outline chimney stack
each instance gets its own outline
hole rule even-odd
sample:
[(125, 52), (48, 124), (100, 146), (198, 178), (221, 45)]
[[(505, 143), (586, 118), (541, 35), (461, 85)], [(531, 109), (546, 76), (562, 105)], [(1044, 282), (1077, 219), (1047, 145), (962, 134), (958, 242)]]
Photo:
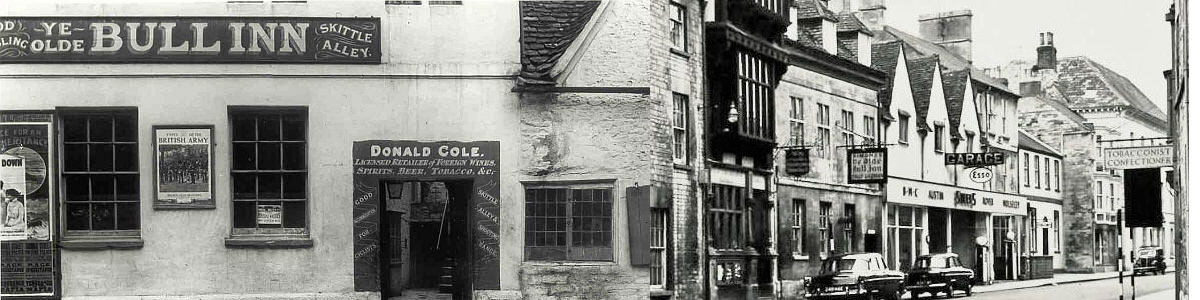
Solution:
[(971, 27), (973, 13), (969, 10), (954, 11), (932, 14), (921, 15), (919, 18), (919, 31), (922, 38), (944, 47), (969, 61), (972, 61), (972, 32)]
[(1043, 69), (1056, 70), (1057, 66), (1056, 49), (1054, 45), (1052, 32), (1044, 32), (1040, 34), (1040, 46), (1036, 49), (1037, 53), (1037, 64), (1033, 67), (1033, 71), (1036, 72)]
[(871, 31), (876, 32), (881, 31), (886, 24), (885, 19), (886, 6), (885, 5), (885, 0), (844, 0), (847, 1), (860, 1), (859, 3), (857, 15), (859, 18)]

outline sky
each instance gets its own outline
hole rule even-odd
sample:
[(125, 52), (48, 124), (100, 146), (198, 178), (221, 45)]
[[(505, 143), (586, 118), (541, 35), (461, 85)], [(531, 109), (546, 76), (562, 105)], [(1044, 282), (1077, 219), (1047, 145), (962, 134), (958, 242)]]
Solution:
[(1165, 112), (1166, 82), (1161, 73), (1171, 65), (1170, 26), (1164, 17), (1171, 4), (1169, 0), (903, 0), (884, 0), (887, 8), (885, 15), (886, 24), (919, 37), (918, 20), (919, 15), (965, 9), (972, 10), (973, 58), (976, 65), (981, 68), (997, 66), (1016, 59), (1035, 60), (1040, 32), (1052, 32), (1059, 57), (1085, 56), (1129, 78), (1139, 89)]

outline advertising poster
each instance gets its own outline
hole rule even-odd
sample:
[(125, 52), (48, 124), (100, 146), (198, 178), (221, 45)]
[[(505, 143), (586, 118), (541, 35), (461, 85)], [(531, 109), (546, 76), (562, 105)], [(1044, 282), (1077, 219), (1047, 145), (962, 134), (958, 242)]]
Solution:
[(28, 237), (27, 217), (25, 205), (25, 174), (24, 159), (17, 156), (0, 154), (0, 197), (4, 199), (0, 203), (0, 240), (22, 240)]
[(282, 208), (282, 205), (271, 205), (261, 204), (257, 206), (257, 224), (262, 225), (281, 225)]
[(156, 194), (155, 205), (156, 209), (173, 208), (214, 208), (212, 174), (212, 128), (166, 128), (154, 127), (156, 155)]

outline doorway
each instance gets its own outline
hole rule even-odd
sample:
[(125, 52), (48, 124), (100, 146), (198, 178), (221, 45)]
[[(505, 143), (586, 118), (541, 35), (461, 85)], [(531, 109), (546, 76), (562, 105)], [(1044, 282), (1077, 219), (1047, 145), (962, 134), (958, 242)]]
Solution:
[(467, 181), (380, 181), (384, 196), (379, 207), (383, 208), (380, 220), (380, 282), (383, 299), (436, 299), (457, 300), (470, 298), (470, 235), (467, 210), (472, 182)]

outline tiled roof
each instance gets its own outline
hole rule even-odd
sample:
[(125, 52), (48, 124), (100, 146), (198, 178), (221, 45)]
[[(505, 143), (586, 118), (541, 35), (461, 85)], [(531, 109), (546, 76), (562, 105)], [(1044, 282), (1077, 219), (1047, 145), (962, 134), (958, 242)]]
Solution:
[[(809, 32), (805, 30), (799, 30), (796, 41), (802, 46), (819, 50), (824, 51), (824, 46), (820, 43), (817, 42), (817, 38), (815, 37)], [(835, 46), (839, 50), (839, 54), (841, 51), (850, 52), (852, 51), (844, 45), (840, 43), (835, 42)], [(837, 55), (837, 53), (833, 53), (831, 54)], [(838, 56), (844, 58), (849, 59), (849, 58)]]
[(518, 83), (524, 85), (552, 85), (556, 82), (551, 73), (557, 62), (586, 25), (599, 5), (601, 1), (519, 1), (521, 33), (520, 37), (521, 49), (521, 71), (518, 77)]
[(1026, 149), (1038, 152), (1045, 154), (1051, 154), (1061, 158), (1061, 153), (1052, 149), (1047, 145), (1043, 142), (1034, 137), (1028, 135), (1028, 133), (1023, 130), (1018, 130), (1019, 132), (1018, 147), (1022, 149)]
[[(1136, 87), (1130, 80), (1116, 72), (1086, 57), (1060, 57), (1058, 64), (1059, 85), (1068, 105), (1073, 108), (1114, 105), (1128, 105), (1164, 122), (1168, 119), (1166, 114)], [(1097, 91), (1092, 94), (1087, 94), (1088, 90)]]
[(837, 26), (837, 31), (840, 32), (856, 31), (861, 32), (870, 36), (874, 35), (861, 21), (858, 17), (851, 13), (845, 12), (837, 14), (838, 19)]
[(1061, 91), (1061, 86), (1057, 83), (1048, 87), (1042, 96), (1028, 97), (1022, 98), (1020, 101), (1027, 99), (1035, 99), (1054, 109), (1079, 126), (1086, 127), (1084, 124), (1089, 122), (1087, 119), (1067, 106), (1066, 100)]
[(796, 0), (792, 3), (797, 9), (797, 15), (793, 18), (799, 19), (824, 18), (834, 22), (838, 22), (838, 16), (824, 5), (822, 1), (814, 0)]
[(999, 80), (988, 75), (980, 69), (974, 67), (971, 62), (946, 48), (923, 39), (909, 34), (889, 26), (885, 26), (881, 33), (876, 35), (876, 41), (887, 41), (900, 40), (910, 47), (905, 47), (906, 54), (910, 56), (918, 56), (937, 55), (941, 58), (941, 64), (949, 69), (954, 70), (970, 69), (972, 80), (985, 84), (999, 90), (1015, 95), (1019, 96), (1019, 93), (1010, 90), (1007, 85)]
[(884, 43), (872, 44), (872, 67), (887, 73), (887, 83), (882, 87), (878, 93), (878, 100), (880, 107), (884, 109), (884, 117), (889, 119), (894, 118), (886, 108), (890, 108), (891, 102), (892, 91), (894, 87), (895, 73), (902, 46), (902, 43), (896, 41)]
[(968, 70), (948, 71), (944, 70), (942, 74), (942, 79), (943, 89), (945, 94), (947, 111), (951, 130), (950, 130), (952, 137), (961, 137), (958, 130), (961, 120), (964, 102), (964, 96), (969, 76)]
[(917, 128), (922, 129), (930, 129), (926, 121), (930, 104), (931, 93), (935, 76), (935, 72), (938, 72), (939, 58), (936, 54), (931, 56), (916, 58), (910, 58), (907, 63), (915, 106), (917, 111)]

